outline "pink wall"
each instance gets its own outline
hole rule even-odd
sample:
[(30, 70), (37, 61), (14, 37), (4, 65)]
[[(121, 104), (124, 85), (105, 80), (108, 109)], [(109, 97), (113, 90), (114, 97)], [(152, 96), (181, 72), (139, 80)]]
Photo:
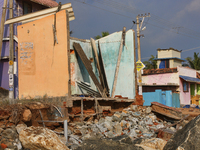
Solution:
[(142, 81), (143, 85), (155, 85), (156, 82), (156, 85), (168, 85), (172, 84), (175, 85), (179, 85), (179, 78), (178, 73), (164, 73), (162, 74), (157, 74), (142, 76)]
[[(183, 92), (183, 81), (184, 81), (183, 79), (179, 79), (180, 85), (180, 100), (181, 104), (190, 104), (191, 97), (190, 92), (190, 82), (189, 85), (189, 91), (187, 92)], [(179, 75), (181, 75), (191, 77), (196, 78), (196, 70), (190, 68), (184, 67), (177, 67)]]
[(184, 80), (183, 79), (179, 79), (180, 83), (180, 88), (179, 86), (180, 90), (180, 103), (183, 104), (190, 104), (190, 82), (189, 84), (189, 88), (188, 92), (183, 92), (183, 82)]
[(179, 75), (181, 75), (191, 77), (196, 78), (196, 70), (190, 68), (184, 67), (177, 67)]

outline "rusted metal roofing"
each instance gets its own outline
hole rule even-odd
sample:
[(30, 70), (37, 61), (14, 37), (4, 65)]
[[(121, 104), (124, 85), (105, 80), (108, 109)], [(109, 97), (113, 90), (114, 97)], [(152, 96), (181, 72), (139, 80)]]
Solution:
[(167, 73), (171, 73), (178, 72), (177, 69), (178, 68), (165, 68), (161, 69), (147, 69), (143, 71), (143, 75), (157, 74)]
[(54, 7), (58, 6), (58, 3), (56, 1), (50, 0), (29, 0), (31, 1), (39, 4), (42, 5), (49, 7)]

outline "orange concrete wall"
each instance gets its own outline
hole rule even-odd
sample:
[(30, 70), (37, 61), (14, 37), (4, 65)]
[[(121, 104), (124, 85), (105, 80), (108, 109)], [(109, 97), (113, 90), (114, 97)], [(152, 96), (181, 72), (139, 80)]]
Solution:
[(56, 24), (58, 44), (54, 44), (53, 28), (52, 26), (54, 23), (54, 15), (49, 16), (23, 25), (18, 26), (17, 31), (18, 29), (18, 60), (19, 60), (18, 64), (19, 84), (19, 98), (32, 98), (41, 97), (45, 95), (54, 97), (59, 96), (66, 96), (68, 92), (68, 81), (69, 77), (68, 72), (67, 42), (67, 20), (66, 11), (64, 10), (56, 13)]

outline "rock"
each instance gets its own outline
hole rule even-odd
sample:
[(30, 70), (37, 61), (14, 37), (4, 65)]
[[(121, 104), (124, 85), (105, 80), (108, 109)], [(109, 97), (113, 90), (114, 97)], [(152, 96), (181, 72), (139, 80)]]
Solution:
[(91, 138), (91, 135), (89, 134), (87, 134), (80, 139), (85, 140)]
[(137, 111), (138, 106), (136, 105), (131, 105), (131, 110), (133, 111)]
[(118, 136), (111, 139), (114, 141), (118, 141), (120, 144), (124, 144), (124, 143), (128, 144), (132, 144), (132, 142), (131, 138), (127, 135), (120, 135), (122, 136)]
[(120, 123), (117, 122), (114, 126), (114, 132), (116, 136), (118, 136), (122, 134), (122, 128), (120, 124)]
[(105, 122), (105, 119), (104, 118), (100, 118), (98, 124), (101, 124)]
[(120, 122), (121, 127), (125, 127), (127, 125), (127, 121), (123, 120)]
[(114, 133), (111, 131), (107, 132), (105, 134), (107, 138), (111, 138), (115, 137)]
[(18, 136), (17, 132), (14, 130), (10, 128), (7, 129), (2, 132), (2, 137), (9, 139), (15, 140)]
[(130, 138), (133, 139), (136, 137), (137, 137), (137, 135), (134, 129), (131, 129), (128, 135), (129, 135)]
[(121, 143), (115, 140), (102, 139), (98, 138), (92, 138), (94, 139), (89, 139), (85, 141), (77, 148), (74, 150), (123, 150), (121, 149), (130, 150), (142, 150), (144, 149), (138, 146), (136, 146), (132, 144), (125, 144), (127, 143), (119, 144)]
[(0, 128), (0, 134), (5, 130), (2, 128)]
[(144, 139), (140, 144), (136, 144), (136, 145), (141, 147), (145, 150), (163, 150), (164, 147), (167, 142), (167, 141), (157, 138), (154, 138), (150, 139)]
[(146, 110), (147, 115), (148, 114), (151, 113), (151, 107), (147, 107)]
[(112, 121), (120, 122), (121, 121), (123, 116), (118, 112), (116, 112), (112, 117)]
[(155, 115), (151, 114), (150, 113), (149, 118), (151, 118), (153, 122), (155, 122), (157, 118)]
[(105, 121), (104, 123), (104, 127), (108, 129), (110, 131), (114, 130), (113, 129), (113, 123), (110, 121)]
[(192, 120), (181, 129), (177, 131), (167, 143), (165, 146), (163, 150), (174, 150), (178, 149), (191, 150), (196, 150), (200, 148), (200, 114), (199, 116)]
[(25, 109), (23, 113), (23, 121), (25, 122), (30, 121), (32, 117), (32, 113), (31, 113), (30, 109)]
[(132, 115), (135, 117), (139, 117), (141, 114), (138, 110), (136, 113), (135, 111)]
[(25, 124), (18, 124), (16, 127), (16, 129), (18, 133), (18, 135), (21, 131), (22, 130), (26, 128), (28, 126)]
[(38, 149), (49, 150), (59, 150), (64, 149), (69, 150), (67, 146), (63, 143), (61, 141), (56, 134), (52, 131), (46, 128), (40, 127), (35, 127), (31, 126), (24, 129), (19, 133), (19, 138), (24, 148), (26, 148), (32, 150)]
[(148, 117), (146, 117), (145, 122), (146, 125), (152, 125), (153, 123), (152, 119)]
[(105, 122), (106, 121), (112, 122), (112, 117), (106, 116), (105, 118)]

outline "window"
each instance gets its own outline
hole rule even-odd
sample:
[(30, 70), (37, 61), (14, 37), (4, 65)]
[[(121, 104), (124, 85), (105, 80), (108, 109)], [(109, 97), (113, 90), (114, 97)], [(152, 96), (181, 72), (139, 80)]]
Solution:
[(165, 60), (165, 68), (169, 68), (169, 60)]
[(159, 66), (160, 70), (162, 68), (170, 68), (169, 65), (169, 59), (165, 59), (167, 60), (161, 60), (161, 62)]
[(183, 90), (184, 92), (188, 92), (189, 90), (188, 91), (189, 87), (188, 82), (185, 82), (184, 80), (183, 85)]
[(30, 3), (24, 2), (23, 3), (23, 13), (24, 15), (32, 12), (32, 5)]

